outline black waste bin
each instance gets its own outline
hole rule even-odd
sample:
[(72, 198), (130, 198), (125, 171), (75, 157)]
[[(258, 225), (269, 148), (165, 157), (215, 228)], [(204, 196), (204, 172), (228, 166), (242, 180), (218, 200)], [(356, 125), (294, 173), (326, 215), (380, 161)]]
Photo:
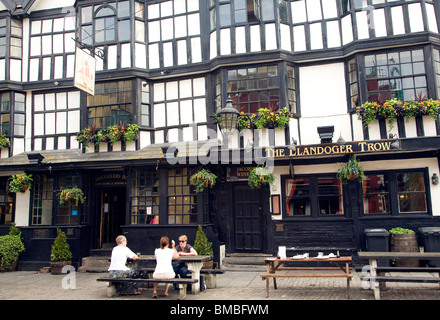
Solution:
[[(365, 229), (364, 231), (366, 238), (366, 250), (373, 252), (389, 252), (389, 233), (386, 229), (380, 228), (376, 228), (372, 229)], [(389, 265), (389, 259), (378, 259), (378, 266), (384, 267)]]
[[(424, 252), (440, 252), (440, 227), (422, 227), (418, 229), (419, 233), (419, 244), (424, 247)], [(428, 260), (421, 262), (429, 266), (436, 267), (440, 267), (440, 259), (431, 259), (433, 260)]]

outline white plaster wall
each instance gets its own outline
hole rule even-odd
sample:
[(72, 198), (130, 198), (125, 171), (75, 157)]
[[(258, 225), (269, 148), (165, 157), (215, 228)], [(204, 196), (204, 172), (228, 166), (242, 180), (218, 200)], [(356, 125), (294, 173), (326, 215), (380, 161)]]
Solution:
[(299, 121), (299, 126), (301, 141), (298, 143), (302, 145), (320, 143), (320, 138), (316, 127), (323, 126), (334, 126), (334, 132), (333, 141), (336, 142), (340, 135), (347, 141), (351, 141), (352, 137), (350, 122), (350, 117), (347, 111), (345, 69), (343, 63), (334, 63), (322, 65), (300, 67), (300, 90), (301, 112), (302, 116)]

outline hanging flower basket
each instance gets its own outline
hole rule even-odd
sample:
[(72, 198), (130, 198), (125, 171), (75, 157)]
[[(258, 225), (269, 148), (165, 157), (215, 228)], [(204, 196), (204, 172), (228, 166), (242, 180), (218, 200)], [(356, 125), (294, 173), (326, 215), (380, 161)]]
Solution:
[(0, 149), (9, 147), (10, 145), (10, 141), (7, 139), (5, 134), (0, 134)]
[(263, 186), (269, 184), (273, 184), (275, 178), (274, 174), (270, 171), (261, 167), (257, 167), (250, 172), (248, 182), (249, 186), (253, 189), (259, 189)]
[(32, 176), (32, 174), (21, 173), (23, 174), (14, 175), (10, 178), (9, 187), (9, 192), (16, 193), (23, 193), (31, 187), (31, 181), (33, 181)]
[(211, 188), (215, 185), (217, 177), (217, 176), (207, 169), (203, 169), (193, 174), (190, 178), (190, 183), (196, 187), (196, 192), (203, 192), (205, 188)]
[(359, 162), (356, 158), (357, 157), (353, 155), (347, 163), (338, 170), (338, 177), (341, 182), (345, 184), (349, 181), (352, 181), (364, 178), (365, 177), (363, 169)]
[(59, 204), (62, 205), (66, 204), (71, 205), (78, 206), (81, 201), (82, 205), (85, 201), (84, 193), (81, 189), (77, 187), (72, 187), (74, 188), (67, 188), (61, 189), (61, 191), (59, 197)]

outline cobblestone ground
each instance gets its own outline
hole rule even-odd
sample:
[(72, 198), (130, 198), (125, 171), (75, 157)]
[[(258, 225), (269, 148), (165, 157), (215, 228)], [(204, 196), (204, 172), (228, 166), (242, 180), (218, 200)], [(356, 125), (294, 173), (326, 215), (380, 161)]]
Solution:
[[(341, 278), (281, 278), (277, 280), (278, 289), (274, 290), (272, 279), (270, 283), (270, 289), (269, 298), (266, 298), (266, 282), (261, 279), (259, 271), (246, 272), (242, 271), (227, 271), (223, 274), (217, 276), (217, 288), (205, 290), (196, 295), (188, 294), (186, 300), (309, 300), (374, 300), (373, 291), (363, 289), (359, 274), (355, 273), (350, 286), (350, 299), (347, 298), (346, 280)], [(96, 281), (97, 278), (108, 275), (105, 273), (74, 273), (70, 276), (36, 272), (32, 271), (21, 271), (17, 272), (0, 273), (0, 300), (109, 300), (106, 295), (106, 283)], [(438, 284), (406, 283), (387, 283), (387, 290), (381, 291), (381, 300), (440, 300), (440, 288)], [(126, 296), (110, 298), (112, 300), (152, 300), (152, 288), (142, 288), (143, 294), (139, 296)], [(159, 300), (176, 300), (179, 296), (177, 291), (170, 290), (170, 296), (157, 299)], [(159, 285), (158, 294), (163, 293), (164, 285)], [(426, 276), (434, 276), (434, 274), (426, 274)]]

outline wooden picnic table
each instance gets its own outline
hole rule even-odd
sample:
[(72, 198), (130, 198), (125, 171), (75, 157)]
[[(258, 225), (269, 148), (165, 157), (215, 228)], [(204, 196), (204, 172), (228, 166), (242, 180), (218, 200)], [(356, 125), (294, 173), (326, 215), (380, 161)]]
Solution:
[(374, 296), (376, 300), (380, 300), (380, 283), (391, 282), (428, 282), (433, 283), (440, 282), (439, 278), (416, 277), (412, 276), (406, 277), (392, 275), (384, 276), (384, 272), (440, 272), (440, 267), (378, 267), (378, 260), (385, 259), (400, 259), (398, 260), (406, 259), (415, 260), (440, 259), (440, 252), (366, 252), (360, 251), (357, 256), (362, 259), (368, 259), (369, 261), (368, 269), (369, 273), (367, 276), (362, 276), (362, 281), (369, 280), (369, 285), (368, 287), (374, 291)]
[[(213, 256), (201, 255), (195, 256), (182, 256), (178, 259), (173, 259), (173, 262), (182, 262), (186, 263), (189, 271), (191, 271), (191, 278), (199, 280), (200, 278), (200, 271), (202, 267), (204, 262), (213, 260)], [(128, 259), (127, 264), (134, 269), (138, 269), (139, 264), (143, 262), (155, 262), (156, 260), (155, 255), (141, 255), (139, 259), (133, 260)], [(200, 284), (201, 283), (197, 282), (191, 285), (191, 289), (192, 293), (200, 293)]]
[[(347, 279), (347, 295), (350, 299), (350, 282), (353, 276), (351, 273), (351, 269), (350, 265), (352, 260), (352, 256), (344, 256), (340, 257), (333, 257), (327, 258), (309, 257), (300, 259), (288, 258), (283, 259), (275, 258), (267, 258), (264, 260), (267, 266), (267, 274), (261, 274), (262, 279), (266, 279), (266, 297), (269, 297), (269, 279), (273, 277), (274, 289), (277, 289), (276, 278), (283, 277), (328, 277), (332, 278), (337, 277), (343, 277)], [(302, 266), (297, 267), (285, 266), (288, 263), (298, 263), (300, 262), (310, 264), (313, 266), (308, 267)], [(333, 263), (335, 267), (329, 266), (331, 267), (314, 266), (312, 265), (322, 261)], [(328, 271), (330, 270), (335, 270), (342, 271), (342, 273), (316, 272), (309, 272), (310, 271)], [(286, 271), (284, 270), (293, 271), (307, 271), (307, 272), (293, 273), (279, 273), (279, 271)]]

